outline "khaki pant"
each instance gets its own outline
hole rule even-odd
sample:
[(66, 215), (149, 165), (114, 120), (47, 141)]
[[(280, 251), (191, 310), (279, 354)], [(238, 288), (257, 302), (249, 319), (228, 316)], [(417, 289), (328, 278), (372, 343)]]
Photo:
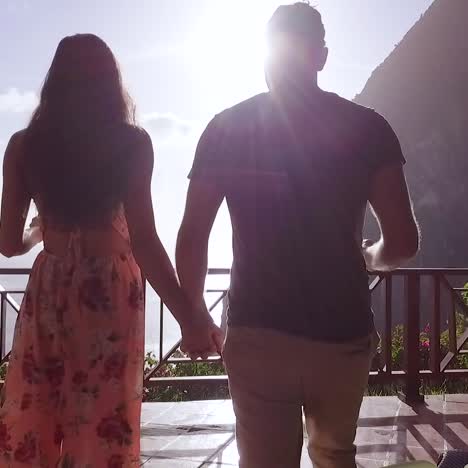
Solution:
[(367, 338), (344, 344), (336, 344), (312, 341), (269, 330), (233, 327), (228, 329), (224, 352), (224, 357), (236, 419), (236, 434), (240, 460), (239, 468), (299, 468), (303, 441), (303, 417), (304, 412), (308, 439), (308, 452), (315, 468), (356, 468), (354, 443), (358, 415), (367, 383), (371, 360), (379, 341), (376, 332)]

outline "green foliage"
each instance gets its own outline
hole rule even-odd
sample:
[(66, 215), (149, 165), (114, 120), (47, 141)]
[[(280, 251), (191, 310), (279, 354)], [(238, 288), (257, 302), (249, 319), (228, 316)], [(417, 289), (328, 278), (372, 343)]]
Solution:
[(467, 282), (464, 286), (464, 289), (467, 291), (462, 292), (461, 296), (466, 305), (468, 305), (468, 284)]
[(7, 362), (0, 366), (0, 380), (3, 381), (5, 380), (7, 370), (8, 366), (8, 364)]
[(404, 329), (402, 325), (397, 325), (392, 331), (392, 364), (393, 368), (397, 370), (401, 369), (404, 359)]
[(154, 352), (147, 352), (145, 356), (144, 365), (144, 371), (146, 372), (148, 371), (157, 365), (158, 361)]

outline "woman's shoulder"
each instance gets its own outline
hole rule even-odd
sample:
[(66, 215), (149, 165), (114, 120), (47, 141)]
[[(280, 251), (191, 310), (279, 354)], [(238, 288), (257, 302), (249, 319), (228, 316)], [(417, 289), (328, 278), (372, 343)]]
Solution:
[(149, 135), (144, 128), (136, 125), (127, 124), (123, 124), (117, 128), (112, 139), (117, 146), (125, 151), (129, 151), (134, 154), (137, 153), (146, 153), (152, 151), (152, 143)]
[(27, 129), (23, 129), (14, 133), (11, 137), (8, 144), (8, 147), (13, 148), (17, 148), (22, 146), (25, 139)]
[(151, 141), (151, 139), (147, 131), (143, 127), (136, 125), (125, 123), (117, 130), (121, 136), (127, 140), (136, 144), (139, 144)]
[(26, 129), (24, 129), (14, 133), (11, 137), (7, 145), (5, 152), (5, 162), (9, 161), (10, 162), (14, 162), (12, 161), (18, 162), (22, 159), (24, 151), (23, 150), (25, 137), (26, 133)]

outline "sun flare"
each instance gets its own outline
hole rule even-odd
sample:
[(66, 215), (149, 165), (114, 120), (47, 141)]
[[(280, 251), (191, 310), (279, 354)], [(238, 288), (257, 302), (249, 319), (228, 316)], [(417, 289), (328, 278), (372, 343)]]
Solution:
[(209, 83), (220, 79), (239, 89), (244, 89), (258, 83), (259, 79), (263, 80), (263, 65), (266, 49), (264, 34), (265, 24), (271, 12), (267, 5), (263, 2), (220, 2), (217, 6), (212, 8), (201, 17), (189, 46), (190, 53), (195, 65), (207, 79)]

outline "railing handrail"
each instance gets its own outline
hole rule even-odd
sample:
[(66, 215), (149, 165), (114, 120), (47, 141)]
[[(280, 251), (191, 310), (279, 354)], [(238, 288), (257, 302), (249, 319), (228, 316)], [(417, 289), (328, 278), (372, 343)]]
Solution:
[(31, 268), (0, 268), (0, 276), (19, 275), (29, 275), (31, 271)]
[[(425, 275), (428, 274), (446, 273), (455, 275), (459, 274), (463, 275), (468, 273), (468, 268), (456, 267), (406, 267), (404, 268), (399, 268), (390, 272), (368, 272), (372, 275), (395, 275), (413, 273), (417, 273)], [(32, 269), (23, 267), (19, 268), (12, 267), (14, 268), (0, 268), (0, 276), (15, 275), (29, 275)], [(211, 267), (207, 269), (209, 275), (226, 275), (231, 273), (231, 267)]]
[[(423, 275), (427, 275), (440, 273), (442, 274), (446, 273), (451, 274), (461, 274), (463, 275), (468, 274), (468, 268), (458, 267), (413, 267), (403, 267), (405, 268), (400, 268), (387, 272), (369, 272), (369, 274), (374, 276), (381, 275), (394, 275), (414, 273), (418, 273)], [(231, 269), (226, 267), (215, 267), (217, 268), (210, 267), (208, 270), (208, 274), (217, 275), (230, 274)]]

